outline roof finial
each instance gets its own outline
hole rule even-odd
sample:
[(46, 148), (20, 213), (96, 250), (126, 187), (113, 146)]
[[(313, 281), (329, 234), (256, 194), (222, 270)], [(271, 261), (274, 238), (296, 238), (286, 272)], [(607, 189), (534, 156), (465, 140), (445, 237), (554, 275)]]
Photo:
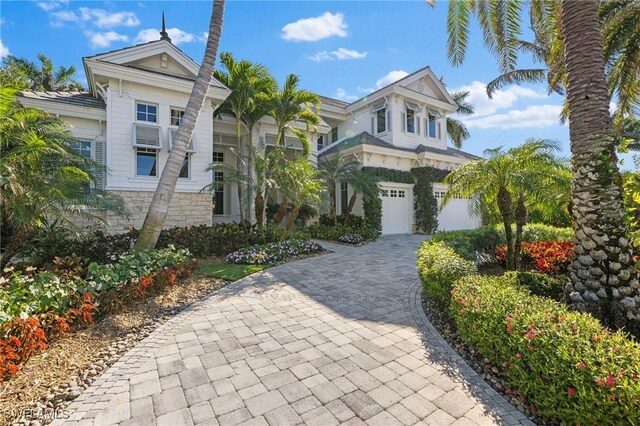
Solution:
[(166, 30), (165, 19), (164, 12), (162, 12), (162, 30), (160, 33), (161, 37), (160, 40), (165, 40), (169, 42), (171, 42), (171, 39), (168, 34)]

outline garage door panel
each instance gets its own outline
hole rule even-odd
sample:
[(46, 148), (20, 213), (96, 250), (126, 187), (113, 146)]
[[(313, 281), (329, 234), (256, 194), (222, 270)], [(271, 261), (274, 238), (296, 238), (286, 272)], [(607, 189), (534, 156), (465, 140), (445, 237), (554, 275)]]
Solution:
[(381, 184), (382, 216), (382, 234), (389, 234), (410, 233), (412, 220), (413, 206), (413, 198), (412, 189), (409, 185), (405, 186), (401, 186), (390, 184)]

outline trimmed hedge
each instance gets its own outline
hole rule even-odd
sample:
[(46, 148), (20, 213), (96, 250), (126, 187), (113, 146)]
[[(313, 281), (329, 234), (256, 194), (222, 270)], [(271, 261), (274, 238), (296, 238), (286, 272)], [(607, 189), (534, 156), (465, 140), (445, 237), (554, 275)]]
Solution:
[(439, 242), (425, 241), (418, 251), (417, 265), (418, 273), (424, 288), (427, 293), (447, 306), (449, 302), (452, 284), (458, 279), (476, 272), (476, 268), (473, 262), (461, 258), (452, 248), (448, 247), (445, 243)]
[(509, 271), (504, 274), (505, 279), (511, 280), (520, 285), (528, 289), (532, 294), (545, 297), (548, 297), (557, 301), (562, 301), (564, 297), (564, 289), (568, 281), (567, 276), (557, 275), (550, 275), (534, 272)]
[(586, 314), (569, 311), (567, 307), (547, 298), (531, 295), (529, 291), (517, 285), (513, 277), (485, 277), (474, 275), (457, 281), (453, 287), (450, 309), (460, 336), (469, 344), (481, 350), (483, 355), (497, 365), (502, 365), (504, 375), (511, 386), (526, 396), (539, 414), (569, 424), (638, 424), (638, 408), (640, 404), (640, 345), (621, 332), (613, 333), (603, 328), (596, 319)]

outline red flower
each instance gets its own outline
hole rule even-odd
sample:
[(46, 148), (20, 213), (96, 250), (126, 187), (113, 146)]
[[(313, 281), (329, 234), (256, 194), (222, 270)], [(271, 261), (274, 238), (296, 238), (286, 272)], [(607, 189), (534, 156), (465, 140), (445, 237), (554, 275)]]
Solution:
[(517, 358), (522, 358), (522, 354), (518, 352), (516, 355)]
[(609, 374), (606, 379), (606, 383), (608, 386), (612, 388), (616, 386), (616, 380), (613, 376)]
[(585, 363), (581, 361), (582, 362), (579, 362), (577, 366), (581, 369), (583, 369), (587, 366), (586, 365)]
[(569, 388), (568, 386), (567, 391), (570, 397), (571, 396), (575, 396), (576, 394), (576, 390), (574, 388), (570, 387)]
[(605, 386), (605, 382), (601, 379), (597, 378), (595, 380), (596, 384), (600, 387), (604, 387)]
[(506, 332), (509, 334), (511, 334), (513, 330), (512, 330), (511, 326), (507, 326), (506, 328)]

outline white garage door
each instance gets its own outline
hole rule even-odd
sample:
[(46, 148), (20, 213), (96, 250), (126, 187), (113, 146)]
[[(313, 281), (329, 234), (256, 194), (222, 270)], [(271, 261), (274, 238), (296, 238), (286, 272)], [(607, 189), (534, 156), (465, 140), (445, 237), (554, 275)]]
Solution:
[[(438, 217), (438, 230), (445, 231), (471, 229), (476, 228), (480, 226), (480, 220), (474, 217), (469, 214), (469, 199), (453, 198), (446, 203), (440, 211)], [(434, 184), (434, 194), (440, 207), (447, 190), (446, 186), (442, 184)]]
[(405, 185), (390, 183), (381, 183), (380, 186), (382, 190), (381, 194), (382, 204), (382, 234), (389, 234), (411, 233), (412, 229), (413, 198), (412, 185), (407, 184)]

